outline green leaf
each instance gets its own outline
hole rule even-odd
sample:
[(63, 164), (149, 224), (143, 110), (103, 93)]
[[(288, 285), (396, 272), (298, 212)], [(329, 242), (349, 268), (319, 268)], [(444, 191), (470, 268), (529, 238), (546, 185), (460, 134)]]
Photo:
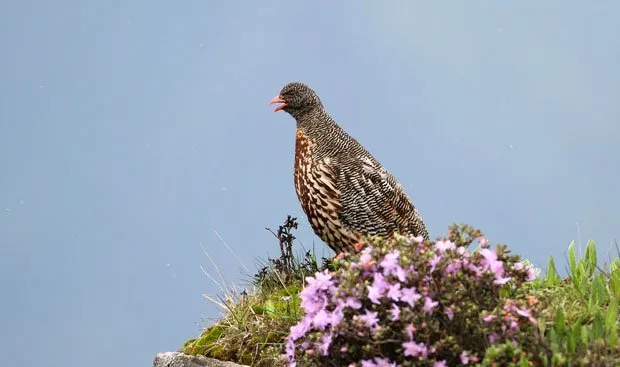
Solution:
[(610, 267), (610, 273), (612, 273), (618, 269), (620, 269), (620, 257), (617, 257), (611, 262)]
[(615, 328), (617, 322), (618, 316), (618, 302), (615, 301), (617, 300), (612, 299), (609, 304), (609, 305), (605, 314), (605, 330), (608, 334), (609, 333)]
[(538, 328), (540, 335), (545, 335), (546, 329), (545, 323), (541, 322), (538, 323)]
[(271, 300), (267, 300), (264, 305), (264, 310), (266, 313), (271, 315), (275, 313), (275, 305), (273, 301)]
[(620, 299), (620, 267), (616, 267), (611, 271), (610, 282), (610, 287), (613, 295), (616, 300)]
[(558, 338), (554, 327), (549, 330), (548, 337), (549, 343), (552, 350), (557, 351), (558, 345)]
[(588, 280), (586, 276), (586, 272), (584, 264), (584, 261), (579, 261), (577, 265), (576, 277), (577, 281), (577, 290), (584, 300), (585, 300), (585, 296), (588, 292), (589, 285), (588, 284)]
[(567, 343), (566, 341), (567, 347), (567, 351), (570, 353), (574, 353), (574, 352), (576, 348), (576, 340), (573, 334), (574, 333), (569, 332), (566, 336), (567, 336)]
[(568, 250), (569, 261), (571, 272), (571, 276), (574, 278), (576, 270), (577, 265), (576, 264), (576, 258), (574, 246), (575, 246), (574, 241), (571, 241), (569, 245)]
[(583, 342), (581, 334), (582, 330), (581, 323), (579, 322), (575, 322), (572, 327), (571, 330), (572, 337), (575, 342), (575, 347)]
[(592, 296), (597, 306), (602, 306), (606, 302), (608, 298), (607, 291), (605, 287), (604, 275), (602, 274), (599, 276), (595, 277), (592, 286)]
[(565, 316), (562, 307), (557, 307), (556, 312), (556, 317), (555, 319), (554, 328), (557, 334), (558, 340), (562, 340), (566, 332), (565, 321)]
[(615, 349), (615, 348), (617, 344), (617, 332), (618, 328), (616, 327), (614, 327), (611, 331), (609, 335), (608, 341), (608, 345), (611, 349)]
[(596, 249), (594, 241), (590, 240), (587, 243), (585, 258), (586, 268), (586, 275), (589, 277), (587, 278), (591, 277), (596, 269), (597, 262), (597, 258)]
[(592, 326), (592, 337), (594, 340), (598, 339), (603, 338), (604, 334), (604, 330), (603, 325), (604, 322), (602, 317), (600, 313), (598, 311), (594, 317), (594, 318)]
[(587, 346), (588, 344), (588, 329), (586, 325), (582, 325), (580, 334), (581, 336), (581, 341), (583, 346)]
[(529, 362), (526, 356), (525, 355), (521, 355), (520, 363), (520, 367), (529, 367)]

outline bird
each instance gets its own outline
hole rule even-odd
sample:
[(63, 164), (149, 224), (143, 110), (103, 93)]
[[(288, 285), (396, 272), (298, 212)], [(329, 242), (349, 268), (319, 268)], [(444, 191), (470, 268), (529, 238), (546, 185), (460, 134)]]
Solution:
[(363, 237), (373, 237), (392, 238), (396, 233), (407, 236), (421, 237), (429, 241), (429, 234), (422, 217), (398, 180), (355, 139), (339, 126), (326, 110), (316, 92), (303, 82), (288, 82), (270, 102), (277, 105), (273, 112), (284, 111), (296, 120), (296, 129), (294, 167), (294, 183), (296, 194), (303, 210), (315, 234), (325, 242), (339, 257), (353, 250), (359, 251), (362, 245), (360, 241)]

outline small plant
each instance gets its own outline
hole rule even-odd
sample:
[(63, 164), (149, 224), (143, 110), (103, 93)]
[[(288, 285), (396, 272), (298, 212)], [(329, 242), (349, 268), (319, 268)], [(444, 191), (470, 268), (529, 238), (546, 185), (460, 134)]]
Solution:
[(278, 241), (280, 250), (280, 257), (275, 259), (267, 258), (267, 264), (262, 266), (254, 276), (253, 284), (262, 289), (279, 288), (284, 284), (302, 284), (306, 276), (310, 275), (326, 267), (327, 259), (323, 258), (323, 267), (319, 267), (314, 251), (309, 250), (305, 252), (300, 256), (295, 256), (293, 252), (293, 243), (296, 238), (291, 231), (298, 228), (297, 218), (288, 215), (283, 225), (280, 225), (276, 233), (269, 228), (264, 228), (273, 234)]
[[(378, 241), (343, 263), (334, 273), (323, 271), (307, 279), (308, 283), (299, 295), (305, 315), (291, 330), (286, 344), (285, 355), (289, 365), (352, 366), (449, 366), (473, 364), (481, 360), (489, 346), (515, 342), (525, 345), (540, 344), (541, 337), (537, 331), (536, 298), (523, 293), (523, 284), (534, 279), (533, 269), (521, 263), (518, 256), (510, 255), (505, 246), (498, 246), (496, 251), (489, 250), (486, 238), (481, 238), (479, 251), (471, 253), (466, 247), (482, 234), (466, 226), (453, 226), (448, 239), (440, 240), (433, 244), (422, 242), (422, 238), (408, 239), (402, 237), (389, 241)], [(539, 355), (527, 355), (527, 358), (542, 359)]]
[(321, 270), (312, 251), (308, 251), (300, 256), (294, 256), (292, 249), (294, 239), (293, 230), (297, 229), (296, 218), (289, 215), (277, 232), (267, 229), (277, 237), (281, 251), (279, 258), (267, 260), (267, 265), (261, 267), (251, 280), (250, 289), (239, 292), (234, 288), (227, 290), (226, 294), (216, 299), (206, 297), (220, 306), (224, 312), (221, 319), (215, 324), (209, 327), (197, 338), (189, 340), (185, 343), (181, 351), (187, 354), (208, 356), (213, 358), (258, 366), (271, 366), (279, 362), (283, 343), (290, 327), (302, 317), (299, 295), (305, 277)]
[(538, 294), (540, 301), (539, 307), (541, 316), (540, 331), (546, 335), (546, 342), (553, 352), (552, 362), (557, 366), (569, 361), (590, 366), (605, 366), (620, 365), (620, 346), (617, 341), (619, 320), (618, 307), (620, 300), (620, 257), (615, 258), (609, 265), (609, 270), (599, 269), (597, 262), (596, 248), (593, 241), (588, 241), (583, 259), (577, 259), (573, 241), (568, 248), (569, 276), (562, 281), (557, 273), (553, 259), (550, 258), (546, 277), (536, 280), (533, 284), (532, 292)]

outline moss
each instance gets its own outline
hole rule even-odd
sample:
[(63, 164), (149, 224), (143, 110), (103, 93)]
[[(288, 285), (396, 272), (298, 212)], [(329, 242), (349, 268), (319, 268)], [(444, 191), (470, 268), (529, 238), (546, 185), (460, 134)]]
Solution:
[(206, 330), (197, 338), (191, 339), (185, 342), (182, 349), (182, 353), (193, 355), (206, 355), (208, 348), (216, 344), (220, 337), (224, 331), (222, 327), (218, 325), (214, 325)]

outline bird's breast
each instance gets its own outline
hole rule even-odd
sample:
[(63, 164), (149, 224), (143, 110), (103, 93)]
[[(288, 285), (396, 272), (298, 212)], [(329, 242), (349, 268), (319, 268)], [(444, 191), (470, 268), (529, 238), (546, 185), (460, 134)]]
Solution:
[(343, 226), (339, 218), (339, 214), (342, 210), (341, 195), (336, 183), (336, 177), (332, 166), (334, 162), (328, 157), (317, 159), (314, 154), (313, 150), (316, 146), (299, 128), (296, 135), (294, 178), (296, 193), (303, 209), (308, 218), (315, 233), (333, 246), (341, 247), (343, 243), (352, 241), (357, 239), (359, 235), (353, 233)]

